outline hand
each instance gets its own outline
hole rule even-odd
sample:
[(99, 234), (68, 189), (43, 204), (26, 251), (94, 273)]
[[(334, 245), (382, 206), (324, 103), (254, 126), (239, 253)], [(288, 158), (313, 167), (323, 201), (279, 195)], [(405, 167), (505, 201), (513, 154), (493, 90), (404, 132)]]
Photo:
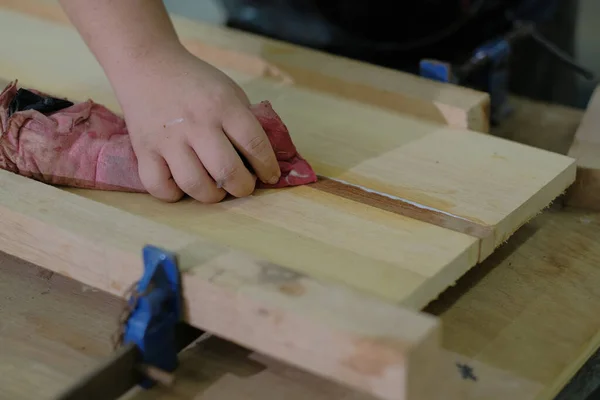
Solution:
[(133, 145), (138, 161), (140, 178), (147, 191), (155, 197), (170, 202), (179, 200), (185, 193), (201, 202), (212, 203), (221, 201), (228, 193), (237, 197), (249, 196), (255, 188), (256, 178), (245, 166), (238, 152), (245, 157), (259, 179), (266, 183), (277, 183), (280, 173), (276, 158), (269, 141), (261, 126), (250, 110), (249, 101), (243, 90), (222, 72), (193, 56), (182, 47), (178, 47), (158, 50), (150, 59), (145, 56), (135, 68), (136, 74), (126, 73), (116, 85), (116, 91), (123, 109)]

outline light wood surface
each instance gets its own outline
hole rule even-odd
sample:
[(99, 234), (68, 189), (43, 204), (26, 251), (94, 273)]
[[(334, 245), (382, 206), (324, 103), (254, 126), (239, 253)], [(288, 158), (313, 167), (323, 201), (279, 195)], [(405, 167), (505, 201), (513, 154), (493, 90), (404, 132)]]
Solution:
[[(191, 51), (203, 59), (224, 68), (241, 70), (249, 75), (269, 78), (310, 88), (408, 114), (413, 115), (454, 127), (485, 132), (489, 131), (489, 96), (485, 93), (449, 84), (440, 83), (393, 70), (334, 56), (321, 52), (218, 26), (200, 23), (174, 15), (173, 20), (183, 43)], [(55, 0), (1, 0), (1, 6), (60, 23), (69, 22)]]
[(127, 193), (70, 190), (75, 193), (191, 234), (209, 238), (222, 244), (247, 251), (271, 262), (286, 266), (299, 273), (344, 284), (414, 309), (421, 308), (476, 263), (478, 254), (477, 239), (342, 198), (310, 188), (299, 188), (294, 190), (276, 190), (258, 193), (249, 199), (229, 201), (216, 205), (202, 205), (192, 200), (185, 200), (167, 207), (161, 202), (144, 194), (131, 196)]
[(566, 199), (567, 204), (579, 207), (587, 208), (596, 211), (600, 211), (600, 87), (593, 92), (580, 126), (576, 133), (571, 147), (567, 155), (577, 160), (577, 177), (576, 181), (569, 190)]
[[(597, 346), (598, 322), (593, 312), (597, 307), (593, 284), (598, 278), (592, 272), (598, 256), (592, 239), (600, 230), (595, 216), (570, 212), (567, 214), (546, 214), (528, 226), (538, 226), (531, 236), (525, 235), (513, 258), (502, 252), (514, 239), (483, 264), (483, 268), (475, 270), (459, 281), (456, 291), (450, 291), (429, 310), (439, 315), (450, 328), (444, 337), (444, 347), (483, 362), (485, 366), (500, 366), (513, 380), (516, 375), (528, 389), (519, 393), (532, 395), (524, 398), (548, 399), (551, 392), (556, 392), (581, 363)], [(249, 363), (244, 355), (239, 357), (228, 348), (222, 351), (213, 350), (208, 353), (199, 352), (187, 359), (183, 373), (185, 388), (175, 392), (176, 398), (211, 398), (227, 399), (248, 398), (248, 394), (260, 398), (279, 392), (281, 397), (304, 398), (304, 394), (324, 393), (325, 398), (335, 398), (332, 392), (345, 399), (356, 396), (322, 381), (316, 382), (316, 386), (307, 385), (303, 379), (314, 379), (295, 370), (282, 369), (276, 362), (268, 373), (253, 375), (254, 379), (242, 379), (239, 372), (263, 358), (254, 356)], [(200, 365), (207, 354), (212, 354), (217, 361), (203, 369)], [(565, 239), (561, 234), (565, 229), (576, 232), (574, 239)], [(40, 369), (32, 369), (26, 379), (35, 379)], [(19, 337), (19, 341), (26, 342), (28, 347), (35, 347), (27, 337)], [(54, 353), (48, 360), (55, 362), (61, 357)], [(206, 381), (202, 377), (216, 378), (220, 383)], [(481, 390), (475, 398), (489, 398)], [(28, 358), (15, 350), (21, 356), (12, 359), (22, 361)], [(546, 308), (539, 298), (550, 299)], [(16, 375), (15, 369), (8, 367), (8, 371)], [(9, 330), (0, 328), (0, 335)], [(150, 399), (162, 395), (150, 394)], [(551, 258), (543, 259), (550, 251)], [(548, 225), (547, 215), (553, 223)]]
[[(522, 229), (480, 267), (462, 278), (426, 311), (441, 317), (444, 327), (443, 347), (475, 368), (473, 373), (479, 377), (481, 369), (504, 374), (504, 384), (488, 392), (477, 382), (465, 381), (474, 391), (470, 399), (490, 399), (498, 390), (520, 381), (521, 389), (508, 398), (519, 400), (551, 400), (600, 343), (600, 320), (596, 311), (600, 305), (600, 271), (597, 267), (600, 257), (600, 247), (595, 239), (600, 233), (600, 216), (595, 213), (567, 209), (557, 212), (546, 212)], [(73, 382), (111, 352), (109, 340), (123, 305), (120, 300), (80, 283), (35, 267), (6, 255), (0, 255), (0, 291), (4, 296), (0, 308), (0, 340), (8, 345), (0, 347), (0, 400), (45, 399)], [(133, 399), (226, 400), (285, 398), (304, 400), (365, 400), (370, 398), (230, 343), (213, 338), (184, 352), (174, 388), (131, 394)]]
[[(411, 116), (401, 115), (348, 98), (341, 99), (313, 90), (257, 77), (238, 67), (241, 63), (222, 68), (245, 89), (252, 101), (270, 100), (289, 128), (300, 152), (310, 161), (320, 175), (385, 194), (405, 203), (419, 205), (422, 212), (417, 216), (430, 222), (447, 219), (467, 220), (470, 224), (467, 229), (491, 228), (488, 240), (483, 247), (481, 260), (523, 223), (545, 207), (574, 180), (575, 168), (571, 159), (531, 149), (517, 144), (469, 131), (447, 128)], [(39, 20), (29, 15), (4, 9), (0, 15), (1, 26), (27, 27), (26, 34), (0, 45), (0, 50), (6, 57), (0, 65), (0, 78), (17, 79), (23, 84), (76, 100), (91, 98), (118, 112), (120, 108), (100, 67), (71, 26), (48, 19)]]
[(112, 353), (110, 337), (116, 331), (118, 317), (123, 305), (121, 300), (75, 281), (63, 277), (19, 259), (0, 253), (0, 378), (0, 400), (16, 400), (49, 399), (58, 394), (65, 386), (69, 385), (84, 371), (90, 370), (104, 357)]
[(426, 384), (440, 356), (439, 327), (436, 319), (421, 313), (408, 310), (338, 283), (321, 281), (251, 255), (209, 242), (198, 236), (151, 221), (6, 171), (0, 171), (0, 218), (5, 229), (0, 232), (0, 249), (8, 253), (91, 286), (122, 297), (128, 287), (142, 276), (141, 249), (150, 243), (177, 254), (182, 277), (185, 318), (189, 323), (216, 335), (322, 376), (387, 400), (407, 400), (431, 386)]
[[(396, 202), (416, 206), (417, 210), (407, 216), (453, 229), (447, 220), (466, 221), (458, 231), (481, 238), (478, 260), (484, 259), (515, 230), (545, 207), (573, 181), (575, 169), (571, 159), (470, 131), (446, 128), (411, 117), (403, 116), (352, 100), (338, 98), (310, 90), (249, 76), (242, 71), (230, 71), (254, 100), (269, 99), (289, 127), (301, 153), (311, 162), (319, 174), (339, 182), (380, 193)], [(28, 28), (28, 34), (17, 40), (0, 46), (8, 60), (0, 65), (0, 77), (18, 77), (24, 84), (74, 99), (93, 98), (118, 111), (118, 105), (99, 66), (70, 26), (4, 10), (0, 17), (0, 23)], [(442, 284), (435, 284), (425, 300), (430, 300), (460, 275), (449, 274)], [(257, 199), (247, 202), (236, 202), (237, 210), (254, 207)], [(42, 61), (49, 53), (56, 64), (40, 68)], [(88, 193), (89, 198), (97, 195), (110, 204), (117, 204), (102, 194)], [(290, 197), (300, 196), (300, 190), (292, 190)], [(129, 207), (124, 200), (119, 199), (119, 207)], [(461, 266), (463, 273), (473, 264)], [(46, 53), (36, 52), (41, 45)], [(290, 208), (280, 201), (277, 206)], [(287, 212), (298, 214), (292, 207)], [(230, 236), (242, 235), (231, 231)]]

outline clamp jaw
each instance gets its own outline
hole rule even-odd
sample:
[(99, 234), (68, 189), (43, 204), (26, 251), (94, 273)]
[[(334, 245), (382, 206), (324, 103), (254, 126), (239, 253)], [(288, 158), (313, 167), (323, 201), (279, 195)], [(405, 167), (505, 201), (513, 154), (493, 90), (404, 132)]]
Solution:
[(142, 254), (144, 269), (141, 279), (132, 286), (125, 311), (120, 320), (119, 329), (115, 344), (116, 350), (112, 357), (56, 398), (58, 400), (97, 400), (117, 399), (132, 388), (138, 385), (146, 389), (153, 387), (158, 382), (169, 384), (172, 380), (171, 372), (175, 370), (178, 364), (178, 352), (197, 339), (203, 332), (182, 322), (182, 297), (180, 273), (175, 255), (160, 248), (148, 245), (144, 247)]
[(561, 61), (588, 79), (594, 79), (593, 73), (578, 65), (554, 45), (546, 40), (537, 30), (533, 22), (515, 21), (512, 30), (504, 36), (487, 42), (473, 51), (472, 55), (464, 64), (454, 67), (448, 63), (430, 59), (420, 60), (419, 71), (420, 76), (434, 80), (469, 87), (489, 93), (491, 102), (490, 122), (495, 126), (511, 113), (512, 109), (509, 103), (509, 64), (512, 46), (519, 40), (530, 37)]
[[(177, 366), (177, 354), (175, 334), (177, 325), (182, 318), (181, 311), (182, 307), (180, 278), (175, 255), (153, 246), (146, 246), (143, 250), (144, 273), (128, 302), (131, 310), (125, 324), (125, 331), (123, 337), (123, 345), (134, 344), (141, 354), (141, 363), (168, 372), (174, 371)], [(154, 385), (155, 381), (150, 378), (146, 378), (140, 384), (143, 388), (148, 388)]]
[(509, 67), (509, 61), (511, 50), (511, 44), (518, 39), (530, 35), (533, 25), (521, 25), (504, 37), (488, 41), (474, 51), (470, 59), (465, 63), (455, 68), (448, 63), (429, 59), (421, 60), (419, 67), (421, 76), (437, 81), (472, 87), (490, 94), (491, 108), (490, 120), (492, 124), (497, 124), (511, 113), (512, 109), (508, 103)]

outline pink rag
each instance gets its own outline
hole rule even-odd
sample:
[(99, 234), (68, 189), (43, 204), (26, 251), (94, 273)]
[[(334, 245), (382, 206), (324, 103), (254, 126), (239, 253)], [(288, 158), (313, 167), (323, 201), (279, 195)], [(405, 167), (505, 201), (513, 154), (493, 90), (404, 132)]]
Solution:
[[(124, 120), (103, 106), (88, 100), (45, 115), (33, 109), (18, 111), (9, 116), (9, 105), (17, 93), (17, 82), (12, 82), (0, 93), (0, 121), (1, 125), (0, 148), (0, 168), (49, 184), (92, 189), (138, 192), (146, 192), (139, 178), (137, 161)], [(276, 154), (281, 171), (281, 178), (277, 184), (270, 185), (257, 181), (257, 188), (279, 188), (313, 183), (318, 179), (308, 162), (301, 157), (292, 141), (286, 126), (267, 100), (250, 107), (252, 111), (264, 129)], [(35, 94), (47, 96), (41, 92), (29, 89)]]

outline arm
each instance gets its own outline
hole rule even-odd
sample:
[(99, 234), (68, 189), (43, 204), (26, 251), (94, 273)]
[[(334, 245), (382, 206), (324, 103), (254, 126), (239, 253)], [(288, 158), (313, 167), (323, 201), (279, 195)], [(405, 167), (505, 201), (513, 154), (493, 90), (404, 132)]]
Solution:
[(219, 202), (227, 192), (239, 197), (249, 195), (255, 187), (255, 178), (245, 166), (238, 152), (247, 159), (259, 179), (266, 183), (278, 181), (280, 173), (275, 156), (264, 131), (249, 109), (249, 102), (242, 89), (221, 72), (191, 55), (180, 43), (169, 17), (161, 0), (60, 0), (61, 5), (104, 70), (122, 107), (139, 164), (140, 179), (151, 194), (166, 201), (175, 201), (185, 193), (203, 202)]
[(92, 1), (80, 0), (60, 0), (61, 5), (80, 34), (105, 71), (118, 96), (122, 95), (120, 88), (127, 85), (127, 77), (146, 70), (156, 64), (167, 61), (159, 58), (169, 51), (182, 51), (180, 43), (162, 0), (96, 0)]

